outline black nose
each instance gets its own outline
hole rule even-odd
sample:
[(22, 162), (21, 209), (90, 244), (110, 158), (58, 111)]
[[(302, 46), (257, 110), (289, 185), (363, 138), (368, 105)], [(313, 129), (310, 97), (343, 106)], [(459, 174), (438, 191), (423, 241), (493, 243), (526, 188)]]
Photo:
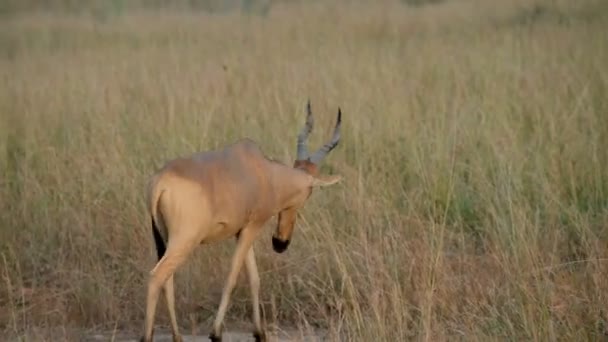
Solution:
[(280, 253), (284, 252), (287, 248), (289, 246), (290, 240), (282, 240), (277, 238), (273, 236), (272, 238), (272, 242), (273, 248), (275, 252)]

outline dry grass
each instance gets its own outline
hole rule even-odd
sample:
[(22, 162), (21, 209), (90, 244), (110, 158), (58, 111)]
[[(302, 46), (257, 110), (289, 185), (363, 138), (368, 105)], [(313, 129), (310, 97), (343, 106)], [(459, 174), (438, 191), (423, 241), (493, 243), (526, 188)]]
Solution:
[[(266, 17), (234, 13), (134, 12), (104, 17), (26, 14), (4, 18), (0, 25), (0, 172), (0, 326), (7, 336), (27, 335), (40, 328), (135, 329), (142, 328), (146, 274), (154, 264), (153, 243), (143, 201), (146, 179), (164, 160), (199, 150), (215, 148), (245, 136), (256, 139), (267, 154), (291, 163), (307, 97), (311, 99), (318, 122), (312, 144), (328, 138), (338, 104), (344, 111), (343, 139), (322, 170), (347, 177), (342, 185), (316, 193), (302, 214), (289, 252), (275, 255), (270, 246), (271, 224), (256, 245), (266, 320), (270, 327), (324, 327), (336, 338), (361, 341), (380, 340), (604, 340), (608, 286), (608, 117), (608, 9), (602, 1), (458, 1), (418, 8), (386, 1), (377, 4), (321, 2), (273, 6)], [(200, 249), (176, 277), (178, 316), (185, 329), (208, 330), (216, 311), (234, 241)], [(249, 294), (245, 280), (240, 282), (233, 297), (227, 323), (249, 321)], [(168, 324), (165, 305), (160, 304), (156, 323)]]

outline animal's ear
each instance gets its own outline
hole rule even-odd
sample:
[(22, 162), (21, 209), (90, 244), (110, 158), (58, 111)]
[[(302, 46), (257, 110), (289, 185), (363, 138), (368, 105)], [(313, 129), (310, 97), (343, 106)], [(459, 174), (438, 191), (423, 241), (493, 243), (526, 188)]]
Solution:
[(338, 175), (334, 175), (330, 176), (318, 176), (312, 177), (312, 187), (320, 187), (329, 186), (334, 184), (342, 180), (342, 176)]

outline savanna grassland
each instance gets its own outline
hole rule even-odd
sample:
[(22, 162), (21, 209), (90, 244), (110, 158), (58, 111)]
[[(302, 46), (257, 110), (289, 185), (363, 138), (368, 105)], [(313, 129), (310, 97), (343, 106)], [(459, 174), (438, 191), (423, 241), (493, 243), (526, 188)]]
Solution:
[[(456, 0), (417, 6), (391, 1), (367, 2), (276, 2), (267, 8), (246, 11), (173, 8), (122, 8), (119, 0), (78, 12), (55, 1), (43, 11), (28, 2), (3, 6), (0, 30), (0, 328), (4, 336), (28, 336), (33, 340), (45, 340), (53, 329), (59, 338), (78, 339), (71, 329), (142, 331), (147, 277), (156, 259), (144, 198), (147, 179), (167, 159), (229, 144), (244, 136), (256, 140), (267, 155), (291, 164), (295, 155), (296, 135), (304, 121), (306, 99), (310, 98), (316, 121), (310, 148), (316, 148), (329, 138), (338, 106), (343, 110), (342, 142), (324, 162), (322, 172), (344, 175), (343, 183), (315, 192), (299, 217), (290, 250), (280, 256), (271, 249), (272, 220), (255, 246), (262, 284), (261, 299), (268, 329), (324, 329), (330, 340), (374, 341), (513, 340), (605, 341), (608, 321), (608, 6), (605, 1), (505, 1)], [(185, 331), (208, 332), (215, 314), (235, 243), (231, 241), (200, 248), (176, 276), (177, 318)], [(244, 273), (232, 298), (225, 329), (250, 323), (249, 291)], [(161, 299), (157, 312), (156, 327), (169, 326), (165, 304)]]

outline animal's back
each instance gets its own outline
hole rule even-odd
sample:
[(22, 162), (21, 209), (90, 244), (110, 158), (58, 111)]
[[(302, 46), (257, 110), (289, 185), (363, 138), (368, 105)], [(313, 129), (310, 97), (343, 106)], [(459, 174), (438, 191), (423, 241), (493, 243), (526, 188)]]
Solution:
[(221, 149), (196, 153), (188, 157), (178, 158), (170, 162), (166, 165), (167, 169), (172, 173), (179, 177), (199, 183), (204, 187), (220, 184), (226, 186), (231, 185), (245, 186), (256, 178), (255, 169), (261, 167), (265, 158), (262, 153), (254, 142), (248, 139), (242, 139), (233, 144)]
[[(260, 213), (260, 208), (266, 208), (273, 195), (268, 189), (267, 172), (264, 168), (267, 161), (255, 143), (247, 139), (243, 139), (222, 149), (197, 153), (187, 157), (176, 158), (166, 163), (159, 173), (159, 178), (164, 178), (162, 186), (172, 193), (170, 197), (174, 206), (184, 207), (192, 207), (195, 211), (197, 205), (204, 206), (207, 212), (211, 215), (210, 219), (213, 223), (225, 225), (231, 231), (247, 223), (253, 216), (267, 216), (273, 214), (269, 212)], [(196, 203), (185, 203), (194, 201)]]

